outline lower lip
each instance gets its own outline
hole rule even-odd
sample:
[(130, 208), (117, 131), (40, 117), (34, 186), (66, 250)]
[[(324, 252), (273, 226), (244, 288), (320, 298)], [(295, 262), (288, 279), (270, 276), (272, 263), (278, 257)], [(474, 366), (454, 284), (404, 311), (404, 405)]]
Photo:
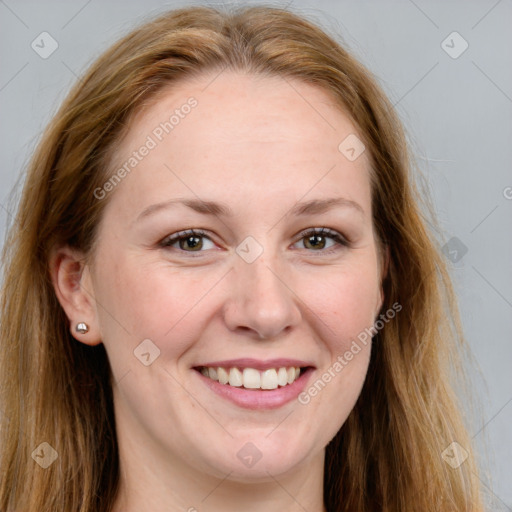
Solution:
[(193, 370), (210, 389), (215, 393), (241, 407), (249, 409), (273, 409), (278, 408), (297, 398), (306, 386), (314, 368), (308, 368), (302, 375), (291, 384), (285, 386), (274, 390), (248, 389), (241, 387), (236, 387), (220, 383), (203, 375), (198, 370)]

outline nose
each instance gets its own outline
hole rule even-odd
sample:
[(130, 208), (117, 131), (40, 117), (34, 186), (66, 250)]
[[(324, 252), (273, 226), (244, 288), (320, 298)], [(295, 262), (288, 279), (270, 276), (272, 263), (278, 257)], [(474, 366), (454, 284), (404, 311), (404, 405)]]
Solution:
[(251, 335), (260, 339), (275, 339), (283, 332), (289, 331), (301, 321), (301, 312), (299, 306), (300, 301), (293, 289), (293, 283), (288, 282), (282, 270), (273, 260), (268, 263), (263, 255), (250, 264), (240, 258), (235, 264), (234, 272), (230, 272), (229, 299), (225, 304), (224, 315), (225, 321), (229, 329), (233, 331), (249, 331)]

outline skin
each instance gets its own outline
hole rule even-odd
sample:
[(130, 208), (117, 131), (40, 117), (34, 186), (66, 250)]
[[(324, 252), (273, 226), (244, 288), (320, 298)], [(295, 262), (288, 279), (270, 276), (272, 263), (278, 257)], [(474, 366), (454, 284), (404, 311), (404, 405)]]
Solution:
[[(192, 367), (205, 362), (242, 357), (265, 359), (288, 357), (311, 361), (316, 368), (309, 383), (314, 383), (350, 346), (359, 333), (373, 324), (382, 304), (382, 266), (372, 224), (369, 161), (365, 152), (352, 163), (337, 149), (341, 141), (358, 130), (322, 90), (301, 82), (225, 71), (219, 75), (207, 74), (178, 84), (162, 93), (134, 118), (128, 134), (116, 149), (112, 170), (118, 169), (172, 111), (194, 96), (198, 103), (103, 201), (108, 201), (98, 234), (98, 242), (89, 264), (80, 263), (83, 255), (62, 246), (52, 259), (52, 274), (57, 295), (68, 316), (73, 335), (80, 343), (105, 345), (114, 376), (113, 387), (121, 466), (121, 484), (115, 507), (115, 512), (192, 510), (211, 511), (323, 511), (323, 470), (325, 447), (344, 423), (358, 398), (367, 372), (371, 343), (367, 344), (306, 406), (295, 400), (275, 410), (256, 411), (241, 408), (211, 392)], [(179, 197), (225, 202), (234, 212), (233, 218), (201, 214), (181, 205), (161, 210), (136, 221), (145, 207)], [(362, 210), (345, 206), (305, 216), (291, 216), (290, 209), (299, 201), (340, 197), (359, 203)], [(192, 228), (208, 232), (200, 252), (178, 244), (165, 248), (158, 245), (166, 236)], [(307, 243), (311, 237), (299, 235), (306, 228), (329, 228), (350, 239), (348, 248), (326, 236), (319, 248)], [(251, 264), (239, 256), (235, 249), (250, 235), (263, 247), (263, 253)], [(159, 348), (160, 356), (147, 367), (134, 356), (134, 349), (147, 338)], [(236, 454), (249, 441), (261, 452), (261, 459), (249, 469)], [(91, 327), (87, 334), (76, 334), (74, 326), (83, 320)]]

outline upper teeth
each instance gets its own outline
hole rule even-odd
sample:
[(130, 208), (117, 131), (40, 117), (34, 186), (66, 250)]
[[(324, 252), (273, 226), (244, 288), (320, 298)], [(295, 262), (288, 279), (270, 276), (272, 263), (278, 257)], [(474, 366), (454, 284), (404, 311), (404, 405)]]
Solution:
[(252, 368), (244, 368), (242, 372), (237, 368), (226, 369), (221, 367), (214, 368), (212, 367), (202, 367), (201, 372), (203, 375), (224, 384), (228, 384), (237, 387), (242, 387), (250, 389), (265, 389), (270, 390), (275, 389), (279, 386), (284, 386), (292, 383), (300, 376), (300, 367), (283, 367), (276, 369), (268, 369), (261, 372)]

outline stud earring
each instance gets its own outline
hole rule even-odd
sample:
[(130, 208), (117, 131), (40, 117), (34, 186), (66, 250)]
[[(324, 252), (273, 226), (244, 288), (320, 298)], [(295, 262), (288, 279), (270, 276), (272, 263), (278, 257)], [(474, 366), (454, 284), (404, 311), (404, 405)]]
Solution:
[(89, 327), (86, 323), (82, 322), (78, 322), (80, 323), (77, 323), (75, 329), (77, 333), (83, 334), (87, 333), (89, 331)]

